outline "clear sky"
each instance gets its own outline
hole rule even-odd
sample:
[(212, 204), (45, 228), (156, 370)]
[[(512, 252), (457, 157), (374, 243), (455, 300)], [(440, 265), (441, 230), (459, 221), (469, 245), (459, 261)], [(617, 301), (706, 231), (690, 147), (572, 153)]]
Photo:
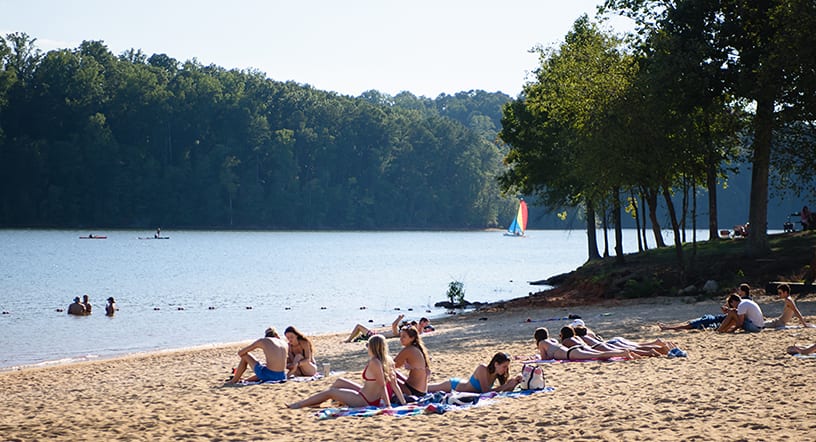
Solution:
[[(515, 97), (521, 90), (529, 72), (538, 66), (537, 56), (528, 52), (535, 45), (551, 46), (560, 42), (577, 17), (586, 12), (592, 18), (599, 0), (448, 0), (399, 2), (388, 0), (196, 0), (152, 0), (130, 1), (102, 0), (0, 0), (0, 35), (21, 31), (37, 39), (36, 45), (45, 52), (57, 48), (75, 48), (84, 40), (102, 40), (115, 55), (132, 48), (141, 49), (145, 54), (164, 53), (181, 61), (196, 58), (200, 63), (240, 69), (255, 68), (277, 81), (291, 80), (317, 88), (355, 96), (370, 89), (393, 95), (403, 91), (432, 98), (440, 94), (479, 89), (491, 92), (500, 91)], [(628, 23), (621, 19), (613, 21), (615, 29), (628, 29)]]

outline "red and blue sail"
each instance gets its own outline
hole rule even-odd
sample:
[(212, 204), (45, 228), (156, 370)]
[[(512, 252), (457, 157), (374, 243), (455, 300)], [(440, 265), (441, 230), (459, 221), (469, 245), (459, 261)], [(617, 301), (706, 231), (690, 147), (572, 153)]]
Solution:
[(519, 204), (519, 207), (516, 215), (508, 229), (508, 234), (516, 236), (523, 236), (525, 233), (527, 224), (528, 212), (526, 202), (522, 199)]

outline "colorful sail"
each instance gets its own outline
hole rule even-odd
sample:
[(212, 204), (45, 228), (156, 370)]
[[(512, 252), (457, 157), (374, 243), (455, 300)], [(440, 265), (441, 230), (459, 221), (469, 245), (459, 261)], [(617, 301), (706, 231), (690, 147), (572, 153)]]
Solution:
[(521, 198), (519, 205), (518, 211), (516, 215), (508, 229), (508, 234), (515, 236), (524, 236), (526, 229), (528, 212), (526, 202)]

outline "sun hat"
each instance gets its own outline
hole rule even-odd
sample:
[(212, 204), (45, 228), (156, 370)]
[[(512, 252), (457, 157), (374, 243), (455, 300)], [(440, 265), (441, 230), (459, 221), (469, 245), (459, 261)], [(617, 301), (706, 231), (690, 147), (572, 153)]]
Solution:
[(571, 327), (585, 327), (585, 324), (583, 320), (581, 319), (575, 319), (568, 325)]

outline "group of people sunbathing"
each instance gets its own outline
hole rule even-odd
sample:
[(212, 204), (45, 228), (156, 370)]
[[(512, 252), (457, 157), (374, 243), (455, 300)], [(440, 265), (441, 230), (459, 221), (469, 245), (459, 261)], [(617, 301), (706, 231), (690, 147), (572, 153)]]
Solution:
[[(379, 333), (358, 324), (345, 342), (360, 339), (366, 340), (368, 360), (362, 371), (362, 383), (340, 377), (327, 389), (302, 400), (288, 404), (289, 408), (315, 407), (330, 399), (351, 407), (377, 406), (390, 408), (394, 403), (403, 404), (433, 392), (455, 392), (481, 394), (490, 391), (512, 391), (522, 382), (522, 375), (510, 376), (511, 356), (502, 352), (496, 353), (487, 364), (479, 364), (468, 379), (453, 378), (436, 383), (429, 383), (431, 372), (430, 358), (421, 334), (433, 329), (426, 318), (409, 323), (400, 315), (389, 330)], [(587, 328), (583, 320), (577, 319), (561, 328), (558, 338), (550, 337), (547, 328), (537, 328), (533, 333), (537, 353), (531, 356), (514, 358), (530, 361), (541, 360), (585, 360), (634, 359), (657, 356), (686, 356), (674, 343), (659, 339), (648, 342), (635, 342), (621, 337), (605, 340)], [(285, 331), (285, 340), (279, 338), (274, 328), (267, 329), (265, 336), (239, 351), (241, 361), (230, 382), (238, 382), (247, 368), (251, 367), (255, 373), (248, 381), (281, 381), (293, 376), (314, 376), (317, 372), (312, 342), (291, 325)], [(761, 330), (765, 323), (761, 313), (756, 318), (754, 308), (760, 309), (752, 300), (735, 295), (730, 295), (721, 315), (714, 318), (719, 320), (719, 331), (726, 332), (742, 329), (752, 332)], [(789, 286), (779, 285), (779, 295), (785, 302), (785, 309), (781, 317), (766, 323), (783, 327), (794, 316), (798, 317), (804, 326), (808, 326), (795, 304), (789, 297)], [(675, 326), (659, 324), (662, 330), (705, 328), (712, 324), (711, 318), (703, 317)], [(393, 359), (389, 354), (386, 337), (398, 337), (402, 348)], [(787, 352), (806, 354), (816, 353), (816, 344), (807, 347), (791, 346)], [(253, 349), (263, 349), (267, 359), (265, 365), (254, 359), (250, 353)], [(747, 295), (751, 288), (744, 284), (740, 289)]]

